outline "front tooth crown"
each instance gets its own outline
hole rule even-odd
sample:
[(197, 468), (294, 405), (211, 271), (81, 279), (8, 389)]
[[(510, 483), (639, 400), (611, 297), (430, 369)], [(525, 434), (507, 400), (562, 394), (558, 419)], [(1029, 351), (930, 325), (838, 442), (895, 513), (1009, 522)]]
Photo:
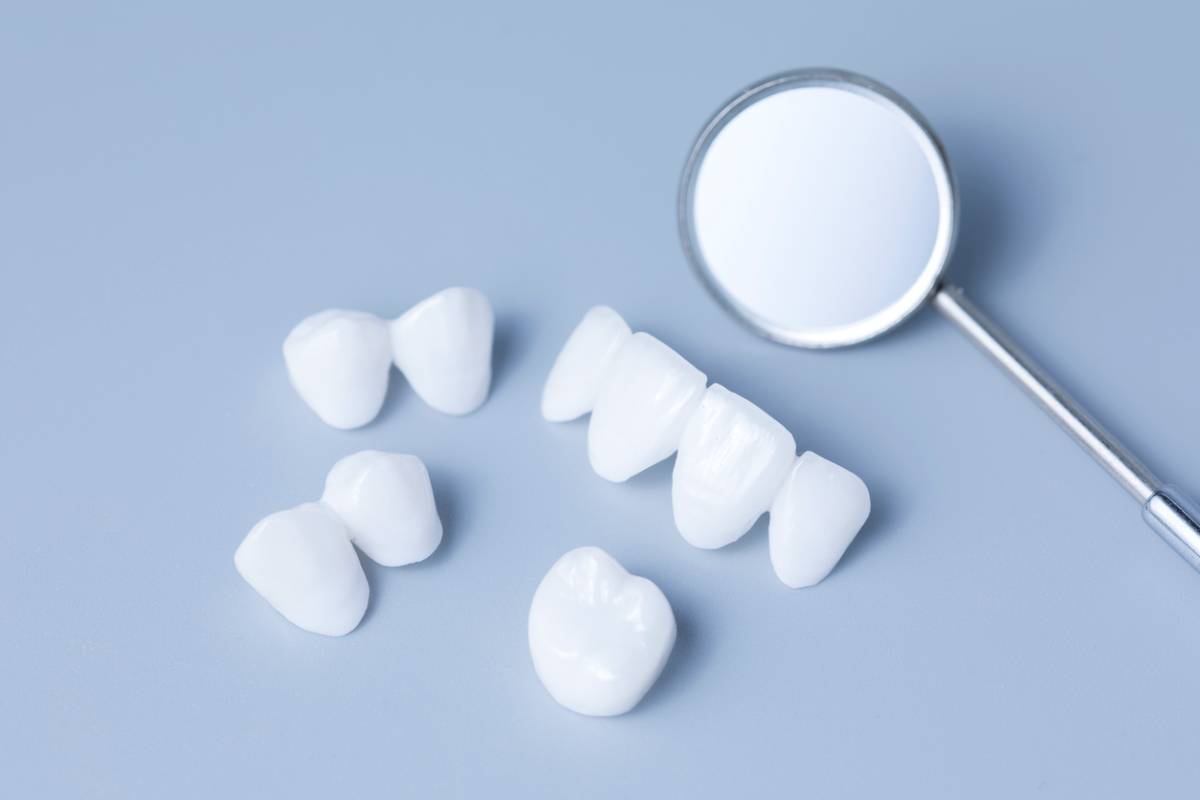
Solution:
[(698, 407), (689, 420), (680, 440), (672, 481), (672, 502), (677, 529), (691, 545), (708, 549), (722, 547), (739, 539), (770, 506), (795, 457), (795, 439), (782, 425), (752, 403), (715, 383), (707, 389)]
[(838, 562), (869, 516), (870, 498), (868, 488), (857, 475), (812, 452), (805, 452), (795, 462), (771, 508), (768, 537), (771, 562), (781, 582), (792, 588), (812, 586), (825, 578)]
[(329, 471), (322, 500), (338, 515), (348, 528), (351, 540), (371, 559), (385, 566), (400, 566), (424, 560), (435, 551), (441, 542), (443, 530), (436, 508), (430, 479), (424, 464), (416, 456), (375, 451), (362, 451), (342, 459)]
[(621, 348), (606, 374), (592, 413), (588, 433), (589, 458), (593, 468), (599, 475), (611, 481), (621, 482), (671, 455), (677, 447), (685, 425), (704, 391), (706, 376), (673, 350), (649, 334), (639, 332), (632, 335)]
[(447, 414), (462, 415), (474, 411), (486, 400), (490, 386), (494, 323), (493, 311), (486, 297), (477, 289), (457, 287), (444, 290), (419, 303), (392, 323), (392, 345), (395, 362), (419, 396), (434, 408)]
[(355, 628), (366, 610), (369, 591), (364, 573), (341, 521), (326, 508), (315, 502), (267, 516), (252, 529), (235, 553), (235, 566), (244, 579), (284, 617), (304, 630), (331, 636), (342, 636)]
[(284, 342), (283, 351), (290, 381), (302, 398), (323, 421), (336, 428), (347, 429), (364, 425), (378, 414), (386, 393), (391, 363), (391, 347), (387, 323), (372, 314), (336, 309), (313, 314), (293, 328)]
[(631, 336), (631, 329), (616, 311), (606, 306), (596, 306), (589, 310), (571, 334), (556, 359), (543, 390), (541, 409), (543, 417), (549, 421), (560, 422), (571, 420), (592, 411), (607, 371), (621, 348)]
[(625, 713), (635, 706), (655, 682), (667, 661), (676, 639), (676, 621), (666, 597), (652, 581), (628, 573), (612, 556), (597, 547), (581, 547), (567, 553), (551, 568), (534, 594), (529, 617), (529, 643), (536, 674), (557, 702), (569, 709), (590, 716), (610, 716)]
[(613, 482), (623, 481), (679, 450), (673, 473), (672, 502), (676, 525), (685, 540), (700, 548), (718, 548), (738, 540), (769, 507), (769, 551), (775, 571), (784, 583), (794, 588), (816, 584), (831, 571), (870, 514), (869, 490), (856, 475), (810, 452), (796, 458), (794, 438), (782, 425), (745, 399), (716, 384), (705, 390), (706, 376), (664, 344), (646, 333), (633, 333), (614, 310), (599, 305), (589, 311), (567, 340), (552, 369), (542, 396), (542, 415), (552, 421), (568, 420), (592, 410), (588, 434), (589, 459), (595, 472)]

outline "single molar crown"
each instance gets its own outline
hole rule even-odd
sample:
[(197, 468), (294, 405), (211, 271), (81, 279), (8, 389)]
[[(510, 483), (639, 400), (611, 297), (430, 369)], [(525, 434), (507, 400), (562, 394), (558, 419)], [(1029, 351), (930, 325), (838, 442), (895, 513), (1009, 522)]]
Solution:
[(369, 588), (353, 544), (357, 544), (367, 556), (385, 566), (397, 566), (422, 560), (434, 552), (442, 539), (442, 526), (436, 510), (429, 476), (422, 462), (414, 456), (363, 450), (339, 461), (329, 472), (323, 499), (270, 515), (255, 525), (236, 550), (234, 560), (239, 574), (284, 617), (306, 631), (332, 636), (346, 635), (357, 626), (367, 607)]
[(602, 305), (590, 309), (565, 343), (549, 375), (542, 396), (542, 415), (550, 421), (563, 421), (591, 412), (588, 430), (588, 455), (595, 472), (610, 481), (621, 482), (677, 452), (672, 479), (672, 506), (677, 529), (688, 543), (703, 549), (721, 548), (744, 536), (763, 513), (770, 511), (769, 550), (779, 579), (793, 589), (818, 583), (832, 570), (869, 515), (869, 493), (860, 478), (809, 451), (797, 458), (795, 440), (786, 428), (753, 403), (716, 383), (706, 389), (707, 376), (670, 348), (647, 333), (634, 333), (616, 311)]
[(654, 684), (668, 660), (676, 638), (676, 622), (668, 600), (652, 581), (629, 573), (612, 556), (598, 547), (579, 547), (561, 557), (542, 580), (531, 602), (528, 627), (530, 652), (538, 678), (557, 702), (569, 709), (589, 716), (614, 716), (630, 711)]
[(376, 418), (385, 398), (392, 362), (400, 369), (419, 396), (438, 411), (459, 416), (475, 410), (486, 400), (490, 386), (494, 315), (488, 299), (475, 288), (453, 287), (426, 298), (391, 323), (367, 312), (332, 309), (309, 316), (294, 327), (285, 340), (283, 350), (290, 381), (303, 400), (326, 424), (343, 429), (361, 427)]

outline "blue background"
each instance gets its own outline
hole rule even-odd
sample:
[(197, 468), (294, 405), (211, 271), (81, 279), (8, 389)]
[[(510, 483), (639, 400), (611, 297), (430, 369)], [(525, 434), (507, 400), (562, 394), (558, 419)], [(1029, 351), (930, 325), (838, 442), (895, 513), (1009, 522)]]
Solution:
[[(737, 3), (665, 4), (348, 6), (117, 4), (107, 8), (6, 5), (0, 30), (0, 350), (2, 445), (0, 792), (9, 797), (458, 796), (778, 795), (950, 798), (1194, 796), (1200, 732), (1200, 578), (1140, 523), (1136, 505), (947, 324), (928, 311), (885, 340), (832, 354), (795, 351), (756, 339), (719, 311), (687, 270), (674, 229), (675, 184), (695, 132), (729, 94), (764, 75), (797, 66), (834, 65), (874, 75), (910, 97), (941, 133), (961, 181), (963, 237), (950, 273), (1158, 471), (1197, 492), (1196, 319), (1197, 18), (1155, 2), (1124, 9), (1030, 3)], [(558, 348), (585, 308), (604, 301), (791, 427), (799, 443), (857, 470), (871, 486), (876, 512), (840, 567), (818, 588), (789, 592), (771, 573), (763, 527), (717, 553), (691, 549), (672, 528), (668, 462), (624, 485), (606, 484), (587, 467), (584, 424), (550, 425), (538, 417), (539, 388)], [(417, 454), (428, 463), (448, 531), (442, 550), (422, 565), (388, 570), (366, 563), (372, 602), (361, 628), (342, 640), (309, 635), (283, 621), (236, 576), (231, 553), (259, 517), (316, 497), (334, 460), (367, 446)], [(323, 426), (289, 389), (278, 348), (292, 323), (334, 305), (389, 315), (452, 283), (483, 288), (499, 313), (493, 398), (465, 420), (432, 412), (396, 376), (378, 421), (349, 434)], [(528, 603), (539, 578), (564, 550), (596, 543), (663, 587), (679, 617), (679, 645), (660, 683), (631, 715), (605, 721), (576, 716), (556, 706), (534, 677), (524, 637)]]

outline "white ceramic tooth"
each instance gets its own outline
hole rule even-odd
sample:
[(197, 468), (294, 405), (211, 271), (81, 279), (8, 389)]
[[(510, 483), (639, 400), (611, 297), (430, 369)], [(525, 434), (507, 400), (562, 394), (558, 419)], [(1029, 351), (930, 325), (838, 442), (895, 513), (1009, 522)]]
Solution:
[(769, 548), (772, 564), (779, 579), (792, 589), (811, 586), (821, 581), (836, 565), (869, 516), (870, 498), (868, 488), (857, 475), (811, 452), (806, 452), (796, 459), (770, 510)]
[(543, 578), (532, 600), (529, 619), (529, 645), (536, 674), (554, 699), (568, 709), (590, 716), (610, 716), (625, 713), (635, 706), (655, 682), (667, 661), (676, 639), (676, 622), (669, 603), (659, 588), (648, 579), (629, 574), (611, 555), (596, 547), (581, 547), (564, 554)]
[(243, 578), (280, 613), (291, 622), (307, 631), (332, 636), (345, 635), (357, 626), (367, 607), (369, 591), (365, 575), (342, 522), (326, 507), (317, 503), (308, 503), (266, 517), (251, 530), (235, 553), (235, 566)]
[(443, 530), (436, 508), (429, 475), (422, 461), (415, 456), (368, 450), (345, 457), (335, 464), (328, 474), (322, 499), (346, 525), (351, 539), (369, 558), (385, 566), (399, 566), (424, 560), (435, 551), (441, 542)]
[(684, 427), (704, 391), (706, 376), (666, 345), (648, 334), (640, 332), (632, 335), (621, 348), (606, 374), (589, 423), (588, 448), (591, 465), (599, 475), (611, 481), (621, 482), (671, 455), (677, 446)]
[(291, 384), (314, 412), (329, 425), (343, 429), (359, 427), (369, 422), (378, 414), (386, 394), (392, 355), (387, 323), (370, 313), (333, 309), (314, 314), (296, 325), (288, 335), (282, 348)]
[(543, 417), (549, 421), (560, 422), (571, 420), (590, 412), (595, 404), (604, 376), (621, 348), (631, 335), (631, 329), (616, 311), (606, 306), (597, 306), (590, 309), (572, 332), (556, 359), (543, 390), (541, 408)]
[(419, 303), (391, 324), (394, 361), (418, 395), (432, 407), (447, 414), (462, 415), (475, 411), (486, 399), (489, 391), (495, 316), (490, 303), (480, 291), (470, 288), (456, 287), (444, 290)]
[(681, 438), (673, 472), (672, 499), (675, 522), (684, 539), (696, 547), (711, 549), (728, 545), (744, 535), (770, 506), (795, 459), (795, 440), (782, 425), (749, 401), (717, 384), (708, 388), (688, 421)]

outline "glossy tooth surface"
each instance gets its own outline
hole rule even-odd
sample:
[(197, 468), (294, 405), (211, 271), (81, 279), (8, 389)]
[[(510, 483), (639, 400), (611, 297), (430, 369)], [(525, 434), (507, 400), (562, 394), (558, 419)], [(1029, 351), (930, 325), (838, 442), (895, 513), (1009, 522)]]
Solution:
[(672, 481), (672, 501), (676, 525), (685, 540), (697, 547), (709, 549), (727, 545), (744, 535), (770, 506), (795, 459), (795, 441), (791, 434), (779, 423), (752, 403), (715, 383), (708, 388), (688, 421), (680, 440)]
[(657, 679), (668, 659), (676, 638), (676, 621), (666, 597), (651, 580), (629, 574), (612, 556), (597, 547), (580, 547), (562, 556), (541, 582), (533, 598), (529, 619), (529, 643), (536, 674), (557, 702), (569, 709), (590, 716), (610, 716), (625, 713), (637, 704)]
[(291, 622), (307, 631), (332, 636), (345, 635), (357, 626), (367, 607), (369, 591), (365, 575), (342, 522), (328, 508), (316, 503), (308, 503), (266, 517), (251, 530), (235, 553), (235, 566), (243, 578), (280, 613)]
[(648, 334), (640, 332), (632, 335), (621, 348), (606, 374), (589, 423), (588, 448), (591, 465), (599, 475), (611, 481), (621, 482), (671, 455), (677, 447), (685, 425), (703, 394), (706, 376), (666, 345)]
[(322, 499), (346, 525), (351, 539), (369, 558), (385, 566), (399, 566), (424, 560), (435, 551), (441, 542), (443, 529), (436, 508), (429, 475), (422, 461), (415, 456), (367, 450), (353, 454), (337, 462), (328, 474)]
[(779, 579), (791, 589), (812, 586), (827, 576), (840, 559), (869, 516), (870, 498), (868, 488), (857, 475), (811, 452), (805, 452), (795, 462), (770, 510), (769, 548), (772, 564)]
[(595, 404), (604, 376), (621, 348), (631, 335), (631, 329), (615, 310), (605, 306), (596, 306), (589, 310), (571, 334), (557, 357), (544, 387), (541, 404), (542, 416), (549, 421), (560, 422), (571, 420), (590, 412)]
[(432, 407), (447, 414), (462, 415), (476, 410), (487, 398), (490, 383), (494, 324), (494, 314), (488, 299), (476, 289), (455, 287), (440, 292), (419, 303), (391, 324), (392, 345), (395, 362), (418, 395)]
[(369, 313), (334, 309), (312, 315), (294, 327), (284, 342), (283, 351), (290, 381), (301, 397), (324, 422), (336, 428), (347, 429), (361, 426), (369, 422), (378, 414), (386, 394), (392, 356), (387, 323)]

